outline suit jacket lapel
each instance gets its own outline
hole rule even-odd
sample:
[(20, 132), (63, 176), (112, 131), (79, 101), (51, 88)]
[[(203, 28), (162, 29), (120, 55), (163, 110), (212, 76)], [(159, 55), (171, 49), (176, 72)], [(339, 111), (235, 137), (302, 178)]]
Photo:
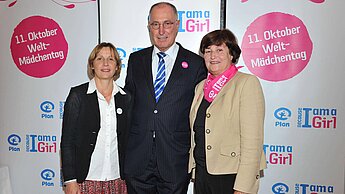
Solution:
[(117, 119), (117, 132), (119, 136), (122, 132), (121, 129), (125, 129), (125, 125), (124, 125), (126, 122), (125, 112), (127, 107), (126, 108), (126, 103), (125, 101), (126, 99), (124, 95), (120, 94), (120, 92), (119, 92), (114, 96), (115, 102), (115, 111)]
[(195, 92), (195, 96), (191, 107), (191, 115), (190, 119), (191, 127), (193, 127), (197, 112), (198, 109), (204, 97), (203, 86), (204, 88), (205, 79), (198, 84)]
[(100, 121), (100, 112), (99, 108), (98, 99), (96, 91), (95, 91), (91, 94), (86, 94), (86, 99), (88, 103), (87, 103), (89, 106), (91, 112), (95, 113), (95, 118), (96, 116), (97, 121)]
[(154, 88), (153, 84), (152, 67), (152, 58), (153, 46), (149, 49), (148, 48), (147, 53), (143, 54), (143, 62), (142, 68), (143, 66), (143, 71), (147, 85), (149, 88), (151, 94), (154, 100), (155, 98)]
[(162, 96), (163, 98), (164, 92), (165, 90), (169, 90), (169, 89), (174, 87), (175, 80), (178, 80), (183, 72), (182, 66), (181, 65), (184, 59), (185, 61), (186, 57), (186, 53), (184, 49), (181, 45), (177, 43), (179, 46), (179, 50), (174, 64), (169, 79), (163, 92)]

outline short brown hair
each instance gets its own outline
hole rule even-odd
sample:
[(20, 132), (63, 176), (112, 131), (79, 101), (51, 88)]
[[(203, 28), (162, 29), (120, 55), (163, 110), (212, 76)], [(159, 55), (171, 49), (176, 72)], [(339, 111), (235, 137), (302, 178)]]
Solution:
[(90, 79), (94, 78), (95, 74), (93, 67), (93, 63), (97, 56), (97, 55), (101, 50), (102, 49), (106, 47), (109, 47), (111, 51), (114, 56), (116, 64), (115, 64), (117, 68), (113, 76), (114, 80), (118, 79), (119, 76), (121, 71), (121, 64), (122, 66), (121, 60), (116, 48), (112, 43), (102, 42), (95, 47), (90, 54), (88, 60), (88, 64), (87, 68), (88, 76)]
[(237, 63), (241, 53), (241, 50), (238, 44), (236, 36), (229, 30), (227, 29), (223, 29), (219, 30), (215, 30), (211, 32), (210, 32), (203, 37), (201, 41), (200, 48), (199, 48), (201, 53), (204, 54), (206, 48), (207, 48), (212, 45), (220, 46), (224, 43), (229, 49), (230, 54), (233, 56), (232, 63)]

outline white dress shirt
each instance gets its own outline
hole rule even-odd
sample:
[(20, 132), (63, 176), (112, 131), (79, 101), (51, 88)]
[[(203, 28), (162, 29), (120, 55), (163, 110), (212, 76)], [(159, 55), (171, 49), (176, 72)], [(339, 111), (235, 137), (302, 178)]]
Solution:
[[(95, 81), (96, 80), (92, 79), (89, 84), (87, 93), (89, 94), (95, 92), (96, 90), (97, 94), (100, 112), (100, 130), (98, 134), (94, 152), (92, 153), (89, 171), (86, 180), (90, 180), (103, 181), (112, 180), (116, 179), (120, 177), (119, 166), (118, 148), (117, 137), (116, 129), (117, 123), (115, 108), (115, 102), (114, 97), (112, 97), (109, 103), (106, 100), (102, 94), (98, 91), (96, 87)], [(114, 96), (118, 92), (124, 92), (115, 84), (114, 80), (113, 87), (112, 96)]]
[[(166, 85), (171, 73), (178, 53), (179, 47), (175, 42), (166, 52), (163, 53), (168, 54), (164, 57), (165, 65), (165, 69), (166, 73), (165, 84)], [(157, 53), (161, 52), (155, 45), (152, 54), (152, 67), (153, 85), (154, 83), (156, 78), (158, 67), (159, 59), (159, 55), (158, 57)]]

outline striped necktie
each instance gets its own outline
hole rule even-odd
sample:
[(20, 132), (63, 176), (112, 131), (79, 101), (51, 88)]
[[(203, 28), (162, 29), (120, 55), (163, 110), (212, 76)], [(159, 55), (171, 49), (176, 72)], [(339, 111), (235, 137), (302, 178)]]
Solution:
[(154, 86), (155, 94), (156, 101), (157, 103), (164, 89), (165, 85), (165, 75), (166, 77), (165, 70), (165, 63), (164, 58), (166, 55), (165, 53), (161, 52), (157, 53), (157, 54), (159, 58), (158, 68), (156, 78), (154, 84)]

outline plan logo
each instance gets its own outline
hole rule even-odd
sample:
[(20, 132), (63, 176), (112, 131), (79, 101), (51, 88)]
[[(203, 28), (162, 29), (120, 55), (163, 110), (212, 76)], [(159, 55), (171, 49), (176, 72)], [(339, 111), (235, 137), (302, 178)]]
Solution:
[(291, 117), (291, 113), (290, 109), (283, 107), (276, 109), (274, 113), (274, 117), (277, 119), (275, 123), (275, 127), (290, 127), (290, 123), (289, 120)]
[(302, 128), (312, 128), (321, 129), (319, 128), (326, 129), (336, 129), (337, 125), (337, 109), (333, 108), (298, 108), (297, 113), (297, 127)]
[(264, 148), (264, 152), (267, 157), (268, 155), (268, 159), (267, 163), (273, 165), (292, 165), (293, 161), (293, 146), (279, 145), (269, 145), (265, 144), (263, 148)]
[(10, 146), (9, 147), (9, 151), (14, 152), (19, 152), (20, 150), (21, 149), (17, 146), (20, 144), (21, 140), (20, 136), (16, 134), (11, 134), (7, 139), (8, 142)]
[(26, 152), (52, 153), (56, 153), (57, 149), (57, 140), (56, 136), (46, 135), (39, 135), (33, 134), (29, 134), (27, 135), (26, 136)]
[(273, 185), (272, 188), (272, 192), (275, 194), (288, 194), (289, 190), (288, 184), (287, 186), (285, 183), (277, 183)]
[(53, 170), (49, 169), (44, 169), (41, 173), (41, 175), (40, 173), (42, 179), (43, 179), (41, 186), (49, 187), (54, 186), (54, 184), (52, 180), (53, 180), (55, 176), (55, 172)]
[(191, 11), (178, 11), (178, 18), (180, 21), (179, 32), (209, 32), (210, 30), (210, 22), (211, 12), (207, 10), (197, 10)]
[(43, 113), (41, 114), (41, 118), (46, 119), (52, 119), (55, 117), (53, 116), (55, 115), (51, 114), (54, 109), (54, 104), (52, 102), (48, 101), (45, 101), (40, 104), (40, 108)]
[[(126, 53), (125, 49), (121, 48), (117, 48), (117, 51), (121, 60), (122, 63), (127, 56), (127, 51)], [(121, 65), (122, 68), (125, 68), (126, 65), (123, 63)]]

